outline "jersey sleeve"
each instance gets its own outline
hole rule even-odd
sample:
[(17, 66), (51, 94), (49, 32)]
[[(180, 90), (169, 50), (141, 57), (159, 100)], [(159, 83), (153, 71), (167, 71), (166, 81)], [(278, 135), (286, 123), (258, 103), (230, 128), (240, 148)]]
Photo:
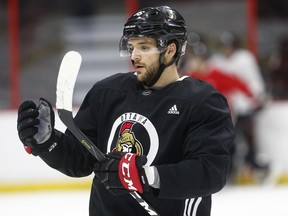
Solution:
[[(191, 111), (188, 128), (183, 147), (183, 160), (176, 164), (167, 164), (157, 166), (160, 178), (160, 190), (158, 191), (158, 196), (162, 198), (173, 198), (180, 199), (207, 196), (217, 192), (222, 189), (225, 184), (230, 162), (230, 156), (229, 151), (234, 139), (234, 129), (230, 115), (230, 111), (225, 98), (221, 94), (213, 92), (203, 102)], [(179, 148), (181, 147), (181, 143), (179, 143)]]

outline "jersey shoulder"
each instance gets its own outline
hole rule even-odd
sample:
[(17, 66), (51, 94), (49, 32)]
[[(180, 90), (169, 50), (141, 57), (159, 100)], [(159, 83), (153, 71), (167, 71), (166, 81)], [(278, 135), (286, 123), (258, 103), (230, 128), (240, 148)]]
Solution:
[(218, 91), (210, 84), (209, 83), (202, 80), (195, 79), (191, 77), (187, 77), (181, 81), (181, 86), (177, 92), (178, 98), (184, 102), (185, 101), (193, 107), (200, 105), (204, 103), (212, 103), (216, 106), (220, 107), (224, 107), (228, 106), (227, 104), (227, 100), (223, 94), (222, 94)]
[(191, 77), (184, 77), (181, 82), (181, 89), (180, 89), (182, 97), (193, 99), (195, 99), (195, 97), (203, 98), (206, 97), (211, 94), (215, 93), (219, 93), (212, 85), (207, 82), (203, 81), (204, 80), (195, 79)]
[(136, 78), (134, 74), (134, 72), (129, 72), (125, 73), (118, 73), (103, 79), (94, 84), (93, 88), (104, 88), (119, 89), (125, 83), (130, 82)]
[(126, 73), (118, 73), (103, 79), (95, 83), (91, 89), (90, 89), (86, 95), (82, 104), (82, 107), (86, 107), (89, 103), (93, 105), (95, 101), (101, 101), (106, 94), (109, 93), (111, 97), (119, 97), (127, 88), (127, 86), (132, 85), (133, 81), (135, 78), (135, 76), (133, 72), (128, 72)]

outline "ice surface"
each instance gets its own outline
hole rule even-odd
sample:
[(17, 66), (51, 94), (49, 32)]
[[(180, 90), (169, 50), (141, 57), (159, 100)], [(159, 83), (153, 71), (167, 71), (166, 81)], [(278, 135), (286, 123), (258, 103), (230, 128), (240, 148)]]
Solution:
[(212, 210), (212, 216), (272, 216), (270, 215), (279, 216), (288, 216), (288, 208), (287, 204), (288, 190), (288, 185), (284, 186), (235, 186), (227, 187), (222, 191), (214, 196), (214, 198), (212, 201), (213, 205)]
[(89, 195), (89, 191), (70, 191), (68, 192), (40, 192), (22, 193), (4, 194), (0, 194), (0, 215), (3, 216), (63, 216), (67, 215), (72, 216), (88, 216)]
[[(244, 187), (228, 186), (220, 192), (214, 195), (212, 202), (213, 204), (211, 216), (281, 216), (288, 216), (288, 210), (287, 202), (288, 192), (288, 185), (284, 186), (248, 186)], [(15, 193), (17, 194), (0, 194), (0, 215), (3, 216), (54, 216), (62, 215), (77, 216), (88, 216), (89, 195), (89, 191), (81, 191), (53, 192)]]

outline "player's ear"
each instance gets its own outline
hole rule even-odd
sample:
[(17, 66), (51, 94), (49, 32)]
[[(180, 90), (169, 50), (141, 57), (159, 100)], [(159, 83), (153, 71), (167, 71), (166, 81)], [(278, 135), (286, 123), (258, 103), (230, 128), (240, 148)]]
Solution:
[(174, 43), (170, 43), (167, 47), (165, 55), (167, 56), (165, 57), (170, 57), (171, 58), (176, 54), (177, 48), (176, 44)]

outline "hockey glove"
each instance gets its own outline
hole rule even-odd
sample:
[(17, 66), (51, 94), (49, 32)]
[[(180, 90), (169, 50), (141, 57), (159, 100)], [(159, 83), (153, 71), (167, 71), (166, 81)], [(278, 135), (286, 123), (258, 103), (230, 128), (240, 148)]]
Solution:
[(128, 191), (137, 191), (141, 193), (149, 190), (149, 186), (145, 172), (143, 166), (147, 162), (147, 158), (144, 156), (140, 156), (137, 154), (117, 152), (112, 152), (107, 155), (107, 159), (103, 162), (99, 162), (95, 164), (94, 171), (96, 176), (105, 186), (109, 191), (115, 195), (127, 194)]
[(60, 132), (54, 130), (54, 123), (55, 121), (54, 112), (51, 105), (46, 99), (40, 98), (39, 102), (39, 106), (37, 108), (35, 103), (31, 101), (26, 101), (21, 104), (18, 110), (18, 114), (17, 125), (18, 135), (21, 141), (24, 145), (25, 150), (30, 154), (32, 153), (35, 157), (36, 156), (43, 152), (47, 152), (52, 150), (56, 145), (56, 136), (60, 137)]

